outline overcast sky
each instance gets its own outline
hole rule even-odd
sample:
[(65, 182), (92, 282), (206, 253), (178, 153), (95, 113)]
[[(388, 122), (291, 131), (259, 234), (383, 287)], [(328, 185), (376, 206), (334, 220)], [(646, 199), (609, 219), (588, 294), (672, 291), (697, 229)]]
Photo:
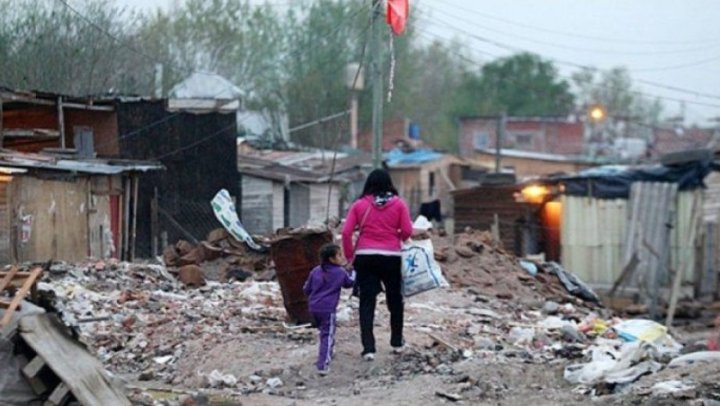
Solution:
[[(415, 18), (422, 31), (421, 38), (428, 40), (433, 38), (460, 39), (473, 54), (472, 58), (480, 62), (514, 53), (511, 49), (528, 50), (557, 61), (562, 74), (568, 76), (577, 69), (572, 64), (609, 68), (620, 65), (628, 67), (636, 84), (643, 92), (664, 97), (665, 113), (669, 115), (680, 114), (680, 102), (671, 99), (686, 99), (686, 116), (692, 121), (707, 124), (703, 120), (720, 116), (720, 7), (719, 0), (416, 0), (411, 0), (411, 18)], [(159, 7), (166, 8), (181, 0), (116, 0), (118, 4), (146, 10)], [(285, 9), (293, 0), (268, 0), (275, 7)], [(640, 80), (691, 91), (681, 92), (638, 82)], [(413, 13), (412, 5), (417, 5), (424, 13)]]

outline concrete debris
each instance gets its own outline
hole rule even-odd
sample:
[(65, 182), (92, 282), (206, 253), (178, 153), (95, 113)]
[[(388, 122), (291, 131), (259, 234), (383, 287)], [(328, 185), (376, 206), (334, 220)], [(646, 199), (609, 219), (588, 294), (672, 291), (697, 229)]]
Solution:
[(229, 387), (234, 387), (237, 385), (238, 381), (236, 377), (230, 374), (222, 374), (217, 370), (213, 370), (212, 372), (206, 375), (200, 373), (200, 375), (205, 377), (207, 386), (212, 388)]
[[(201, 269), (205, 278), (214, 281), (228, 282), (233, 280), (244, 281), (272, 269), (271, 262), (267, 251), (260, 251), (249, 248), (246, 244), (234, 238), (224, 229), (215, 229), (209, 233), (205, 241), (202, 241), (195, 245), (183, 240), (165, 248), (163, 252), (163, 262), (172, 273), (178, 273), (186, 266), (196, 266)], [(265, 276), (267, 280), (267, 272)]]
[[(221, 229), (212, 231), (203, 243), (193, 244), (181, 241), (165, 250), (162, 265), (110, 261), (50, 265), (38, 287), (41, 305), (61, 315), (62, 321), (114, 376), (137, 385), (131, 392), (133, 404), (165, 406), (184, 404), (341, 404), (354, 395), (357, 404), (457, 402), (471, 404), (585, 404), (588, 395), (633, 399), (639, 405), (651, 399), (684, 399), (693, 393), (700, 399), (717, 400), (720, 367), (714, 352), (679, 356), (679, 346), (665, 328), (649, 320), (633, 319), (623, 320), (594, 300), (582, 283), (557, 265), (520, 260), (503, 249), (489, 234), (469, 231), (446, 238), (431, 235), (435, 254), (451, 287), (405, 299), (405, 350), (399, 354), (390, 354), (388, 328), (376, 328), (378, 354), (374, 363), (359, 362), (358, 301), (343, 294), (338, 310), (335, 355), (329, 377), (315, 378), (317, 331), (306, 325), (293, 325), (287, 314), (282, 293), (267, 254), (249, 249)], [(379, 297), (376, 323), (384, 327), (390, 324), (382, 293)], [(693, 342), (708, 343), (708, 337), (696, 337)]]
[(274, 377), (272, 378), (271, 378), (266, 381), (266, 385), (270, 388), (275, 389), (283, 386), (284, 385), (283, 381), (279, 378), (278, 377)]

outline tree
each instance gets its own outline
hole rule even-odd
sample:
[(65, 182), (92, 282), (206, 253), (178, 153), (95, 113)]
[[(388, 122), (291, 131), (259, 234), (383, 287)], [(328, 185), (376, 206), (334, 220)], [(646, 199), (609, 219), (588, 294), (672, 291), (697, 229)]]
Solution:
[(91, 2), (87, 3), (82, 17), (60, 3), (37, 0), (26, 0), (1, 4), (3, 10), (0, 25), (0, 83), (14, 88), (43, 90), (73, 94), (95, 94), (108, 92), (116, 85), (121, 74), (133, 66), (132, 44), (127, 41), (127, 33), (133, 31), (137, 15), (103, 2)]
[(479, 75), (470, 71), (463, 72), (463, 81), (454, 111), (458, 115), (494, 115), (504, 111), (509, 115), (523, 116), (565, 115), (571, 113), (574, 107), (574, 97), (570, 90), (570, 83), (559, 78), (558, 71), (550, 61), (545, 61), (535, 54), (522, 53), (507, 58), (503, 58), (483, 65)]

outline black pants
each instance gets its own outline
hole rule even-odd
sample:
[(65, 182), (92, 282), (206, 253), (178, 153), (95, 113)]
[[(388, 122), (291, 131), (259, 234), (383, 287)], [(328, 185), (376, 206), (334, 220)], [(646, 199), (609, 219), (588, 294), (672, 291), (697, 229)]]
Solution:
[(390, 343), (392, 347), (399, 347), (403, 345), (403, 321), (404, 305), (401, 290), (401, 257), (374, 255), (358, 255), (353, 263), (357, 273), (357, 282), (359, 289), (359, 316), (363, 354), (376, 353), (375, 341), (373, 330), (377, 295), (382, 291), (381, 282), (385, 290), (388, 309), (390, 313), (391, 335)]

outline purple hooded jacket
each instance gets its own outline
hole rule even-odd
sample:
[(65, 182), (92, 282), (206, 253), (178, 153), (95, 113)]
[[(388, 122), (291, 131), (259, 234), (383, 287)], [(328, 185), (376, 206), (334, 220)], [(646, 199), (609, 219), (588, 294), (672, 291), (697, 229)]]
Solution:
[(309, 300), (309, 310), (312, 312), (335, 312), (339, 301), (341, 288), (351, 288), (354, 284), (356, 274), (354, 270), (349, 274), (342, 266), (327, 264), (323, 266), (318, 266), (313, 269), (304, 285), (304, 292)]

